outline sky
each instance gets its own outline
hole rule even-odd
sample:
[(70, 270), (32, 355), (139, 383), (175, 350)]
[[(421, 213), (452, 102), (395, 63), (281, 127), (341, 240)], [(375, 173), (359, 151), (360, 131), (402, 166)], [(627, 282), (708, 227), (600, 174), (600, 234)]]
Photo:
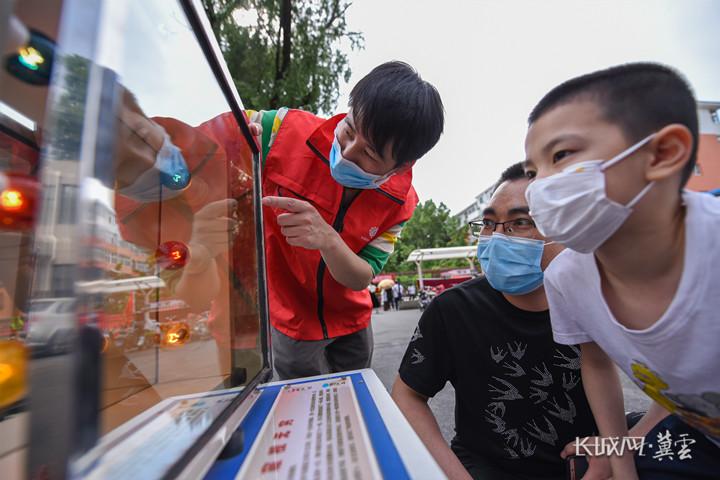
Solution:
[(470, 205), (476, 196), (495, 181), (506, 166), (524, 159), (524, 140), (529, 112), (541, 97), (554, 86), (572, 77), (610, 66), (631, 61), (656, 61), (675, 67), (687, 77), (699, 100), (720, 101), (720, 3), (716, 0), (605, 0), (601, 1), (521, 0), (354, 0), (347, 17), (349, 29), (365, 34), (365, 50), (348, 52), (353, 73), (349, 82), (341, 86), (337, 111), (345, 111), (349, 92), (354, 84), (375, 66), (388, 60), (403, 60), (414, 66), (423, 77), (439, 89), (445, 108), (445, 131), (436, 147), (420, 160), (414, 170), (414, 183), (422, 201), (429, 199), (444, 203), (455, 213)]

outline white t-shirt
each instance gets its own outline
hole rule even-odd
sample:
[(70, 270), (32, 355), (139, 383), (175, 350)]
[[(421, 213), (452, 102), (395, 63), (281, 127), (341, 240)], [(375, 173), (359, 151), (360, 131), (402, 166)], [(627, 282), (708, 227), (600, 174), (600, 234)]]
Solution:
[(581, 254), (568, 249), (556, 257), (545, 272), (545, 286), (549, 304), (554, 338), (560, 344), (596, 342), (639, 387), (657, 402), (720, 445), (720, 200), (706, 193), (684, 192), (683, 196), (686, 206), (686, 247), (684, 267), (678, 289), (667, 310), (651, 327), (643, 330), (628, 329), (615, 320), (602, 295), (600, 277), (593, 254)]

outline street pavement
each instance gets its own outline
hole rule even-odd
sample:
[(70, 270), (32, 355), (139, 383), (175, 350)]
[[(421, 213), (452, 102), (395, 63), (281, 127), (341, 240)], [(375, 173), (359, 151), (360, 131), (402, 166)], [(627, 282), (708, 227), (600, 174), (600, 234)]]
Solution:
[[(374, 336), (374, 351), (372, 367), (386, 388), (390, 391), (404, 352), (421, 315), (421, 311), (416, 309), (383, 312), (372, 315), (372, 325)], [(454, 388), (448, 383), (443, 390), (430, 400), (429, 404), (437, 419), (444, 437), (449, 442), (454, 435)], [(626, 411), (645, 411), (649, 405), (649, 398), (620, 371), (624, 394)]]

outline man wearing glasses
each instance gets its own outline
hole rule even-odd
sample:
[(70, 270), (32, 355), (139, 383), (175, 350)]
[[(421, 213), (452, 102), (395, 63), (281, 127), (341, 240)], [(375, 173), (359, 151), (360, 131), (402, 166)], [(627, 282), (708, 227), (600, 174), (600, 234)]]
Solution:
[[(525, 194), (528, 181), (519, 162), (503, 172), (481, 220), (470, 224), (478, 243), (478, 256), (484, 275), (448, 290), (434, 300), (422, 316), (407, 349), (392, 391), (393, 398), (449, 478), (498, 478), (507, 479), (564, 478), (565, 468), (560, 453), (568, 442), (595, 432), (593, 417), (583, 391), (578, 347), (556, 344), (553, 340), (547, 302), (543, 287), (543, 270), (562, 249), (561, 245), (545, 242), (530, 216)], [(448, 447), (427, 402), (449, 382), (455, 387), (456, 436)]]

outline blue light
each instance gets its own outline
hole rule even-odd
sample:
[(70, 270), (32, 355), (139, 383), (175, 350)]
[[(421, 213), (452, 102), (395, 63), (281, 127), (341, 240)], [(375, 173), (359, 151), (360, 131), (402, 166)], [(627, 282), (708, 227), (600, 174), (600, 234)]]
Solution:
[(175, 167), (173, 171), (168, 173), (161, 172), (161, 181), (164, 186), (172, 190), (180, 190), (185, 188), (189, 185), (191, 177), (190, 173), (185, 165), (178, 162), (173, 166)]

